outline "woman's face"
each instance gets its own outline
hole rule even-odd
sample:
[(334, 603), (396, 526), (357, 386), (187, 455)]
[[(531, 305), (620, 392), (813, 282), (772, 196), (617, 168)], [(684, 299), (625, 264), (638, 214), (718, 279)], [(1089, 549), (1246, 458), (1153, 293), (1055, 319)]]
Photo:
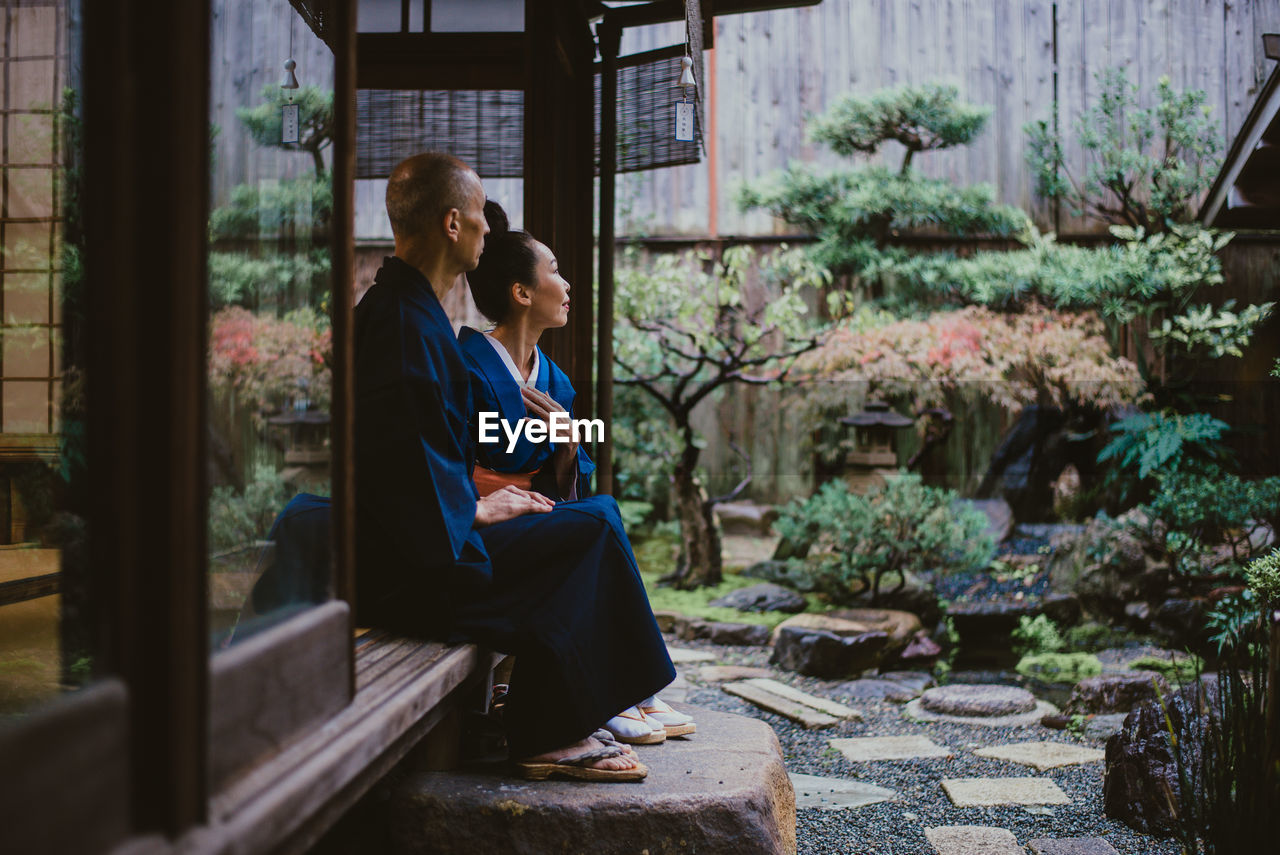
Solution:
[(531, 323), (542, 328), (563, 327), (568, 320), (570, 284), (560, 275), (557, 260), (548, 247), (535, 240), (534, 247), (537, 258), (535, 287), (527, 291), (530, 301), (529, 315)]

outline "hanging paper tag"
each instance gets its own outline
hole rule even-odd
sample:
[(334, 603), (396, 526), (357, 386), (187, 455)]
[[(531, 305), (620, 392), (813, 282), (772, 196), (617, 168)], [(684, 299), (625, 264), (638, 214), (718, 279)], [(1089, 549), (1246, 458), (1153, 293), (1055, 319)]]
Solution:
[(695, 113), (695, 104), (690, 102), (676, 103), (675, 130), (675, 139), (679, 141), (693, 141), (694, 137)]
[(299, 104), (285, 104), (282, 109), (282, 143), (299, 143)]

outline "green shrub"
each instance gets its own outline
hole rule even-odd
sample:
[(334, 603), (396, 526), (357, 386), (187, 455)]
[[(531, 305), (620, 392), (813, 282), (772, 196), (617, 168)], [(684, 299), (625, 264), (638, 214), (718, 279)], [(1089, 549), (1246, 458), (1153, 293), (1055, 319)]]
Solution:
[(1096, 622), (1087, 622), (1068, 629), (1062, 634), (1067, 648), (1085, 652), (1094, 652), (1122, 646), (1131, 642), (1145, 642), (1147, 638), (1135, 634), (1127, 630)]
[(265, 537), (275, 517), (289, 500), (288, 492), (278, 473), (270, 465), (259, 465), (255, 467), (253, 481), (247, 484), (243, 493), (230, 486), (217, 486), (211, 492), (208, 511), (209, 526), (208, 531), (210, 553), (215, 553), (250, 544)]
[(1105, 481), (1107, 485), (1118, 489), (1121, 504), (1142, 500), (1155, 487), (1157, 474), (1182, 471), (1215, 472), (1221, 464), (1230, 462), (1229, 451), (1221, 444), (1229, 425), (1204, 413), (1179, 414), (1170, 410), (1150, 413), (1142, 413), (1123, 419), (1110, 427), (1117, 436), (1097, 455), (1098, 464), (1110, 464)]
[(909, 575), (928, 571), (947, 572), (987, 567), (994, 554), (994, 542), (986, 532), (987, 518), (979, 510), (957, 505), (955, 492), (924, 485), (919, 475), (905, 471), (864, 495), (854, 494), (842, 480), (825, 483), (810, 499), (793, 502), (784, 508), (775, 527), (786, 541), (812, 544), (807, 560), (791, 559), (798, 575), (807, 575), (814, 580), (814, 588), (838, 602), (847, 601), (864, 591), (869, 591), (872, 604), (877, 602), (884, 579), (898, 579), (895, 591), (903, 588)]
[(1255, 592), (1263, 604), (1273, 604), (1280, 600), (1280, 550), (1274, 550), (1267, 555), (1259, 558), (1250, 563), (1245, 569), (1246, 582), (1251, 590)]
[(1136, 659), (1129, 663), (1130, 670), (1141, 671), (1153, 671), (1161, 674), (1172, 683), (1186, 683), (1196, 678), (1203, 668), (1203, 663), (1198, 657), (1191, 655), (1174, 657), (1167, 659), (1156, 656), (1146, 656)]
[(1023, 656), (1016, 666), (1016, 670), (1019, 674), (1051, 682), (1073, 682), (1102, 674), (1102, 664), (1096, 655), (1089, 653), (1072, 653), (1050, 652), (1052, 653), (1031, 654)]
[(1251, 481), (1228, 473), (1203, 474), (1194, 472), (1176, 472), (1162, 478), (1149, 506), (1150, 514), (1165, 523), (1170, 530), (1183, 533), (1203, 543), (1229, 543), (1234, 547), (1233, 557), (1242, 563), (1251, 557), (1250, 535), (1258, 534), (1263, 523), (1274, 524), (1280, 521), (1280, 476)]
[(1063, 649), (1065, 642), (1055, 623), (1044, 614), (1033, 617), (1023, 616), (1019, 618), (1019, 627), (1012, 632), (1015, 652), (1023, 655), (1049, 653), (1057, 652)]

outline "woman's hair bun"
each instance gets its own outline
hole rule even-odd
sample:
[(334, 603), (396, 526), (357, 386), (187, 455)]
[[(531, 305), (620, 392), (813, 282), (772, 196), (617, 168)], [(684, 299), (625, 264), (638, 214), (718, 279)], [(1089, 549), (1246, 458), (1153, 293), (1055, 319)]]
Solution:
[(499, 203), (491, 199), (486, 199), (484, 206), (484, 215), (490, 230), (490, 234), (495, 237), (508, 232), (510, 228), (508, 216)]

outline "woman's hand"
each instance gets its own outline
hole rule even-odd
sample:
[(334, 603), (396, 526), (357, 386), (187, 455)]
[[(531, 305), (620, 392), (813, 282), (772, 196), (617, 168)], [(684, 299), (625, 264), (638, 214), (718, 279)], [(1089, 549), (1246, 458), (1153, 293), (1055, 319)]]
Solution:
[[(554, 470), (559, 493), (563, 497), (571, 495), (577, 478), (577, 452), (579, 443), (573, 441), (571, 428), (568, 442), (559, 443), (551, 460)], [(556, 412), (566, 412), (554, 398), (532, 387), (522, 386), (522, 394), (527, 408), (532, 416), (547, 423), (549, 436), (551, 429), (551, 415)]]
[[(552, 413), (569, 413), (551, 396), (532, 387), (522, 386), (521, 389), (526, 407), (531, 416), (546, 423), (548, 428), (548, 436), (551, 436), (552, 421)], [(567, 455), (573, 456), (576, 452), (579, 443), (572, 441), (572, 433), (570, 430), (570, 441), (558, 444), (559, 449), (568, 448)]]
[(474, 527), (483, 527), (532, 513), (546, 513), (554, 508), (555, 502), (541, 494), (523, 490), (514, 486), (508, 485), (480, 499), (477, 504)]

